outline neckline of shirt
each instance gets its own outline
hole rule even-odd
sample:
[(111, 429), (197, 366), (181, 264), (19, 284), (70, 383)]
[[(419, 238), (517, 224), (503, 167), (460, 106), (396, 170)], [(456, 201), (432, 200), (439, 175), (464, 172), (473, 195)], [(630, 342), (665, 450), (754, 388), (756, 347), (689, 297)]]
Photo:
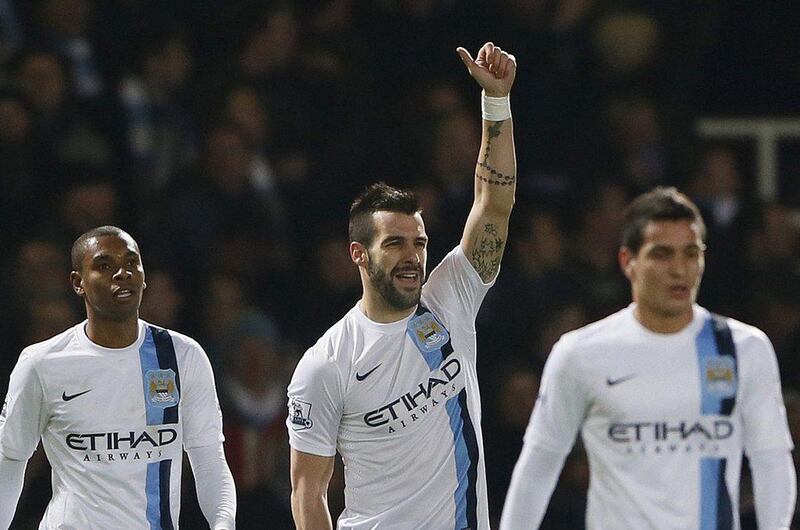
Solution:
[(125, 354), (134, 351), (138, 351), (143, 343), (146, 335), (145, 322), (140, 319), (138, 322), (138, 332), (137, 339), (131, 344), (122, 348), (111, 348), (100, 345), (92, 341), (87, 335), (86, 331), (87, 319), (76, 326), (76, 335), (79, 342), (82, 346), (104, 354)]
[(372, 320), (364, 314), (359, 300), (351, 311), (355, 314), (355, 318), (363, 325), (381, 333), (390, 334), (405, 331), (409, 321), (415, 316), (416, 308), (411, 314), (404, 318), (394, 322), (384, 323), (377, 322)]
[(627, 314), (629, 319), (633, 322), (636, 329), (650, 340), (659, 340), (668, 341), (673, 340), (678, 337), (687, 336), (694, 337), (700, 332), (708, 315), (707, 311), (697, 304), (693, 304), (693, 317), (690, 323), (680, 330), (672, 333), (662, 333), (653, 331), (644, 326), (635, 316), (636, 303), (631, 303), (627, 308)]

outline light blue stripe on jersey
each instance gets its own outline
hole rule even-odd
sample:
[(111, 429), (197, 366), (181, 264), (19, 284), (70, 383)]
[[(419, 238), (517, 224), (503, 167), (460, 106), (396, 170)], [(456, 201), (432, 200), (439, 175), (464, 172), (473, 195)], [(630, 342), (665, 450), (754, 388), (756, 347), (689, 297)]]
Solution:
[[(713, 391), (711, 367), (715, 365), (724, 369), (729, 361), (731, 369), (730, 391), (735, 393), (735, 360), (732, 356), (735, 352), (728, 352), (724, 343), (720, 345), (719, 329), (715, 332), (714, 317), (707, 319), (696, 339), (698, 357), (699, 379), (701, 390), (701, 414), (708, 415), (730, 414), (731, 402), (729, 391), (718, 389)], [(722, 458), (706, 457), (700, 460), (700, 530), (720, 530), (732, 528), (733, 522), (732, 508), (725, 479), (726, 459)], [(723, 325), (723, 331), (728, 328)], [(720, 361), (714, 361), (715, 356)]]
[(454, 495), (455, 505), (455, 529), (458, 530), (468, 527), (467, 518), (467, 503), (468, 473), (470, 461), (464, 434), (462, 414), (461, 406), (457, 396), (453, 396), (446, 403), (446, 407), (450, 420), (450, 426), (454, 436), (455, 455), (456, 475), (458, 480), (458, 484)]
[(706, 320), (701, 331), (696, 338), (696, 344), (698, 355), (699, 378), (701, 389), (701, 413), (705, 415), (712, 414), (720, 414), (722, 406), (722, 399), (717, 395), (713, 395), (709, 390), (706, 374), (706, 360), (711, 357), (715, 357), (719, 355), (713, 329), (713, 322), (710, 318)]
[(146, 375), (148, 371), (160, 369), (154, 339), (149, 325), (146, 329), (145, 339), (139, 350), (142, 379), (147, 425), (159, 425), (164, 423), (164, 409), (153, 406), (150, 397), (150, 392)]
[[(149, 395), (148, 381), (146, 375), (148, 371), (160, 369), (155, 345), (149, 325), (146, 329), (145, 339), (139, 350), (146, 418), (147, 425), (159, 425), (163, 423), (164, 409), (152, 406)], [(148, 521), (152, 530), (161, 530), (161, 509), (160, 472), (159, 462), (147, 464), (146, 484), (145, 482), (147, 505), (146, 512)]]
[(722, 470), (722, 459), (716, 458), (701, 458), (701, 501), (700, 530), (718, 530), (718, 524), (720, 501), (719, 497), (720, 491), (719, 487), (720, 483)]
[(441, 348), (430, 352), (426, 352), (422, 351), (420, 352), (430, 369), (433, 370), (441, 366), (443, 359)]
[(146, 511), (147, 519), (151, 530), (162, 530), (161, 522), (160, 481), (160, 462), (147, 464), (146, 487), (147, 506)]

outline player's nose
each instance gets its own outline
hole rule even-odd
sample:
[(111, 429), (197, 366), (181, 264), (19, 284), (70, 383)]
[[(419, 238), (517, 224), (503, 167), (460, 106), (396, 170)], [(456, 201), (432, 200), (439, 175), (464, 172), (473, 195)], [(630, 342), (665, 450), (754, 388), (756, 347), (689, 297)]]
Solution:
[(129, 279), (132, 275), (131, 271), (130, 271), (125, 267), (120, 267), (115, 273), (113, 276), (114, 281), (115, 280), (124, 280)]

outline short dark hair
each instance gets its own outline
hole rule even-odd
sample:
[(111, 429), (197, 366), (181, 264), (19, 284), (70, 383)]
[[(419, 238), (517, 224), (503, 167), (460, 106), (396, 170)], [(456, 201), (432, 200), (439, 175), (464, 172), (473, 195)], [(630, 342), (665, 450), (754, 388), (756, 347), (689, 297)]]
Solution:
[(417, 199), (412, 191), (393, 187), (383, 182), (379, 182), (368, 186), (353, 202), (350, 208), (349, 221), (349, 239), (367, 246), (371, 244), (375, 234), (375, 227), (372, 214), (379, 211), (386, 211), (413, 215), (421, 211)]
[(80, 235), (73, 244), (71, 251), (71, 262), (73, 271), (79, 271), (82, 264), (84, 254), (86, 250), (87, 244), (90, 239), (106, 236), (114, 236), (122, 238), (130, 238), (134, 243), (138, 249), (138, 243), (125, 231), (115, 226), (107, 225), (94, 228)]
[(687, 220), (697, 224), (700, 231), (701, 238), (704, 242), (706, 238), (706, 227), (700, 212), (696, 205), (684, 194), (680, 192), (674, 187), (657, 187), (650, 191), (638, 196), (626, 209), (624, 217), (622, 237), (622, 245), (637, 254), (644, 241), (644, 229), (650, 221), (668, 220), (673, 221)]

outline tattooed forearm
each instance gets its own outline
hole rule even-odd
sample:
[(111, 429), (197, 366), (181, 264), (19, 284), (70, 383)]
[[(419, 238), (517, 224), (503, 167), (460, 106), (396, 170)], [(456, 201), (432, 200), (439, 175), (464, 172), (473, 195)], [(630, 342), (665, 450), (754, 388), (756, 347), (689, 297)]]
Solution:
[(485, 224), (483, 233), (480, 234), (471, 255), (471, 263), (483, 281), (488, 282), (492, 280), (498, 272), (504, 246), (504, 240), (498, 237), (498, 232), (495, 224)]
[(477, 165), (488, 172), (488, 174), (483, 174), (480, 172), (476, 172), (475, 177), (481, 181), (490, 184), (502, 186), (509, 186), (514, 184), (516, 179), (516, 175), (506, 175), (497, 171), (487, 164), (480, 162)]
[(492, 122), (488, 129), (489, 139), (493, 139), (500, 135), (502, 127), (504, 122), (500, 121), (496, 122)]
[(477, 179), (488, 184), (503, 186), (508, 186), (513, 185), (516, 179), (516, 175), (506, 175), (498, 171), (488, 164), (489, 155), (492, 147), (492, 140), (500, 135), (504, 122), (492, 122), (487, 131), (488, 137), (483, 155), (478, 162), (478, 168), (486, 171), (476, 171), (476, 177)]

